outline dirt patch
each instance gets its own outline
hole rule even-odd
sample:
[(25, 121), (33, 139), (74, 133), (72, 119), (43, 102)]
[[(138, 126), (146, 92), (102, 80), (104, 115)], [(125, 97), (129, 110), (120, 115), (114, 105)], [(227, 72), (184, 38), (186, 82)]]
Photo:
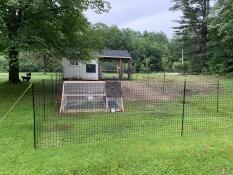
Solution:
[[(168, 101), (174, 99), (178, 97), (182, 97), (184, 93), (184, 82), (166, 81), (167, 82), (159, 81), (144, 81), (140, 80), (142, 81), (122, 81), (122, 90), (124, 99), (130, 101), (148, 100), (159, 101)], [(217, 94), (219, 88), (219, 94), (220, 93), (221, 93), (225, 90), (221, 87), (218, 87), (218, 85), (216, 84), (203, 83), (193, 82), (187, 82), (186, 87), (186, 95), (188, 96), (201, 95)]]
[[(190, 96), (195, 95), (207, 95), (215, 93), (216, 94), (218, 90), (218, 85), (216, 84), (203, 83), (195, 82), (187, 82), (186, 87), (186, 95)], [(184, 92), (184, 82), (167, 82), (162, 85), (164, 89), (165, 94), (169, 94), (169, 96), (177, 97), (178, 96), (182, 96)], [(157, 90), (160, 85), (161, 87), (161, 83), (157, 81), (153, 81), (155, 82), (149, 83)], [(219, 87), (219, 92), (223, 92), (223, 88), (221, 87)]]
[(146, 100), (170, 100), (170, 97), (165, 94), (162, 92), (147, 84), (146, 82), (142, 81), (136, 81), (128, 82), (124, 81), (126, 82), (122, 82), (122, 87), (123, 95), (124, 99), (129, 101)]

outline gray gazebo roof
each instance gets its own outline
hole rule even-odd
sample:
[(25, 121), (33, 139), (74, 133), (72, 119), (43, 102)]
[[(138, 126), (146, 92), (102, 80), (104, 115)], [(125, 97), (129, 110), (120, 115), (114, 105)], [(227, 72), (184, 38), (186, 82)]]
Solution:
[(103, 51), (99, 53), (99, 57), (102, 58), (112, 58), (127, 59), (132, 59), (130, 53), (126, 50), (103, 50)]

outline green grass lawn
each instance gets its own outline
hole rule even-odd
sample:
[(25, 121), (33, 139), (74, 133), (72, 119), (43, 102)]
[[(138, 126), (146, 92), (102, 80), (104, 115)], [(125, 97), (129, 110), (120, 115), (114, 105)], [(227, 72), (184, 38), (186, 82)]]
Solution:
[[(149, 138), (174, 137), (178, 138), (181, 134), (182, 112), (182, 102), (180, 98), (165, 102), (142, 101), (132, 102), (124, 100), (125, 112), (123, 113), (83, 113), (63, 114), (61, 118), (60, 113), (55, 113), (51, 108), (50, 97), (46, 99), (46, 113), (44, 117), (43, 105), (36, 106), (37, 126), (37, 143), (38, 147), (61, 146), (69, 144), (73, 144), (97, 142), (107, 142), (110, 140), (121, 140)], [(184, 132), (185, 136), (215, 134), (230, 132), (233, 130), (233, 111), (232, 107), (233, 103), (230, 96), (221, 96), (221, 101), (218, 113), (215, 104), (216, 95), (203, 96), (197, 95), (195, 96), (187, 97), (187, 104), (185, 109)]]
[[(193, 174), (215, 175), (224, 174), (228, 175), (233, 174), (233, 139), (232, 132), (226, 132), (219, 134), (208, 132), (204, 135), (199, 135), (195, 136), (189, 135), (182, 138), (178, 137), (154, 137), (149, 138), (143, 137), (139, 139), (129, 139), (117, 141), (113, 140), (100, 143), (94, 143), (73, 145), (56, 148), (57, 147), (42, 148), (35, 150), (33, 147), (33, 130), (32, 103), (31, 92), (28, 92), (26, 95), (8, 116), (0, 125), (0, 175), (20, 175), (48, 174), (53, 175), (72, 174), (76, 175), (83, 174), (103, 175), (118, 174), (136, 175), (147, 174), (149, 175), (154, 174), (168, 175)], [(6, 83), (7, 75), (0, 73), (0, 117), (7, 111), (17, 98), (27, 87), (30, 83), (24, 83), (14, 86)], [(195, 110), (193, 115), (198, 116), (198, 111), (206, 111), (210, 117), (219, 117), (215, 112), (208, 112), (212, 109), (198, 104), (202, 99), (193, 97), (192, 101), (198, 106), (198, 110)], [(187, 79), (196, 81), (200, 78), (203, 81), (217, 81), (218, 77), (206, 76), (188, 76)], [(32, 81), (37, 83), (41, 78), (50, 79), (51, 75), (33, 74)], [(222, 108), (228, 109), (230, 103), (223, 98)], [(172, 80), (182, 80), (184, 76), (178, 76), (170, 75)], [(221, 82), (226, 83), (232, 81), (231, 79), (225, 79), (221, 76)], [(161, 79), (162, 75), (155, 74), (152, 78)], [(103, 116), (99, 123), (106, 121)], [(173, 114), (176, 110), (170, 109)], [(231, 111), (226, 114), (231, 116)], [(207, 120), (206, 123), (211, 122)], [(115, 128), (108, 128), (114, 130)], [(94, 140), (96, 138), (89, 138)]]

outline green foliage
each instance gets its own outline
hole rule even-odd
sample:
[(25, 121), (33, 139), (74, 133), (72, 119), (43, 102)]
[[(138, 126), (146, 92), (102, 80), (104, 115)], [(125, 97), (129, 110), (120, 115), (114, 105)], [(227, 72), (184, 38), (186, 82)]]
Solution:
[(164, 59), (163, 64), (166, 71), (172, 71), (173, 69), (173, 63), (176, 62), (181, 62), (182, 56), (182, 51), (183, 47), (181, 39), (177, 36), (174, 37), (174, 38), (170, 40), (168, 47), (168, 59)]
[(206, 61), (207, 45), (208, 36), (207, 19), (209, 15), (210, 5), (210, 0), (173, 0), (174, 4), (174, 6), (170, 9), (176, 11), (180, 10), (183, 14), (183, 15), (180, 20), (176, 20), (180, 25), (179, 27), (175, 27), (177, 35), (180, 36), (183, 43), (183, 48), (188, 56), (190, 60), (190, 66), (195, 65), (189, 69), (192, 71), (197, 72), (202, 72), (206, 65)]
[(76, 57), (86, 59), (90, 57), (91, 49), (89, 34), (89, 23), (83, 13), (88, 9), (94, 9), (97, 13), (106, 12), (110, 8), (109, 3), (104, 0), (58, 0), (60, 1), (48, 0), (1, 0), (0, 5), (0, 52), (3, 52), (9, 55), (10, 69), (10, 81), (18, 82), (18, 56), (19, 52), (28, 50), (55, 53), (57, 55), (69, 57)]
[(189, 63), (185, 62), (183, 64), (180, 62), (174, 62), (173, 65), (172, 69), (174, 72), (185, 73), (188, 71), (188, 64)]
[(210, 35), (209, 47), (209, 51), (208, 55), (209, 55), (208, 63), (211, 73), (227, 74), (231, 74), (233, 71), (233, 56), (232, 52), (233, 34), (233, 20), (232, 5), (233, 1), (231, 0), (219, 0), (215, 6), (212, 10), (211, 16), (209, 20), (209, 26), (210, 30), (209, 37)]
[(134, 67), (137, 72), (143, 72), (147, 71), (146, 64), (146, 59), (150, 59), (149, 63), (150, 71), (163, 71), (166, 65), (163, 65), (163, 60), (168, 60), (168, 47), (169, 41), (164, 33), (146, 32), (142, 33), (134, 31), (130, 29), (120, 29), (116, 26), (112, 26), (110, 27), (104, 24), (99, 23), (93, 26), (94, 32), (98, 34), (98, 40), (101, 40), (100, 43), (102, 45), (106, 48), (115, 50), (126, 49), (131, 53), (133, 60)]
[(3, 58), (5, 57), (0, 55), (0, 72), (7, 72), (8, 70), (8, 63), (7, 59)]
[[(180, 23), (180, 27), (176, 28), (177, 30), (177, 35), (180, 36), (184, 50), (184, 55), (185, 59), (188, 63), (188, 72), (199, 72), (215, 74), (232, 74), (233, 70), (233, 56), (232, 52), (233, 34), (233, 25), (232, 0), (218, 0), (215, 5), (211, 9), (209, 6), (209, 0), (202, 1), (198, 0), (191, 1), (185, 0), (174, 0), (174, 7), (172, 7), (172, 10), (182, 10), (183, 16), (178, 22)], [(177, 47), (174, 45), (171, 47), (172, 55), (176, 55), (174, 50), (173, 52), (172, 50)]]
[(19, 56), (19, 60), (20, 64), (19, 68), (20, 72), (56, 72), (61, 71), (61, 62), (59, 58), (52, 54), (49, 54), (49, 53), (45, 55), (44, 53), (40, 52), (34, 52), (30, 51), (32, 52), (21, 52), (21, 54)]

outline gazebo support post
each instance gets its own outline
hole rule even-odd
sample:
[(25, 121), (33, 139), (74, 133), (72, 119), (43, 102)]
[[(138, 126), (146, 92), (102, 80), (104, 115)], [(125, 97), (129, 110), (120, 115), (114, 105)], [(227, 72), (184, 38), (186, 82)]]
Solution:
[(122, 80), (123, 78), (123, 62), (121, 58), (120, 61), (120, 70), (119, 79)]
[(131, 60), (131, 58), (128, 62), (128, 80), (131, 80), (131, 62), (132, 64)]
[(101, 62), (99, 58), (98, 59), (98, 79), (101, 80), (101, 75), (100, 62)]

